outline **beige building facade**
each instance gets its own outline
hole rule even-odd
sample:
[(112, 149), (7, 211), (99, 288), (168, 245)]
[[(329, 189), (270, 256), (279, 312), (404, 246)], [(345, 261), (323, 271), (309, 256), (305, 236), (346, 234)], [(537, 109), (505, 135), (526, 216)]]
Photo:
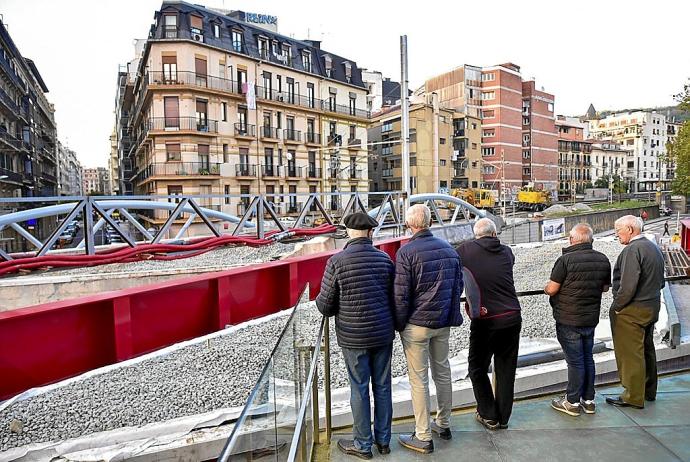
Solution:
[[(480, 182), (480, 136), (479, 120), (453, 110), (440, 107), (435, 96), (429, 95), (426, 102), (412, 104), (410, 108), (410, 189), (412, 194), (439, 192), (449, 192), (452, 188), (465, 187), (469, 184)], [(402, 190), (401, 110), (399, 105), (374, 114), (369, 132), (369, 140), (371, 144), (369, 167), (369, 180), (371, 192)]]
[[(278, 212), (285, 214), (297, 213), (310, 193), (367, 191), (368, 166), (366, 153), (369, 113), (366, 109), (366, 88), (362, 82), (361, 73), (354, 62), (321, 50), (319, 42), (294, 40), (209, 9), (184, 3), (163, 2), (140, 60), (140, 77), (134, 82), (132, 107), (127, 111), (133, 140), (129, 155), (134, 167), (131, 181), (134, 194), (181, 195), (242, 195), (246, 197), (198, 198), (199, 204), (233, 215), (243, 215), (250, 195), (265, 194)], [(162, 224), (168, 216), (167, 212), (156, 212), (146, 217), (154, 226)]]

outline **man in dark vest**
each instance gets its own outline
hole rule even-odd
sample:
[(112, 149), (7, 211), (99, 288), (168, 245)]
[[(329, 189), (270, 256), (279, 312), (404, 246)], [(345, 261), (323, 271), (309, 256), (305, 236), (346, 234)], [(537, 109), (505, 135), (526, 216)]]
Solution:
[(556, 260), (550, 278), (544, 290), (550, 296), (550, 301), (556, 323), (557, 338), (563, 349), (568, 367), (568, 383), (565, 395), (551, 401), (552, 408), (572, 416), (579, 416), (582, 410), (587, 414), (595, 414), (594, 394), (595, 366), (593, 357), (594, 331), (599, 321), (602, 293), (609, 289), (611, 282), (611, 268), (609, 260), (604, 254), (593, 249), (593, 230), (587, 223), (580, 223), (572, 228), (569, 235), (570, 246), (563, 249), (563, 255)]
[[(392, 413), (391, 376), (391, 362), (394, 327), (392, 298), (394, 266), (389, 256), (372, 245), (371, 232), (379, 223), (364, 213), (354, 213), (345, 217), (344, 221), (350, 240), (342, 251), (328, 260), (316, 304), (320, 312), (326, 316), (336, 316), (336, 331), (338, 343), (341, 347), (349, 377), (351, 394), (350, 401), (353, 417), (353, 439), (340, 439), (337, 444), (342, 452), (363, 459), (371, 459), (373, 455), (371, 449), (374, 443), (381, 454), (388, 454), (391, 435)], [(372, 438), (369, 388), (371, 384), (374, 399), (374, 433)]]
[[(521, 327), (521, 317), (520, 306), (514, 286), (513, 269), (515, 258), (510, 248), (500, 243), (494, 222), (484, 217), (474, 224), (475, 240), (466, 242), (457, 247), (457, 251), (465, 267), (463, 271), (467, 276), (465, 291), (469, 303), (474, 303), (470, 300), (476, 297), (478, 305), (478, 314), (469, 310), (471, 318), (468, 361), (468, 370), (477, 404), (475, 419), (489, 430), (506, 429), (513, 407), (514, 386)], [(494, 392), (487, 372), (493, 355), (496, 378), (496, 387)]]
[(655, 401), (657, 389), (657, 375), (656, 356), (653, 338), (654, 326), (658, 319), (660, 308), (660, 292), (664, 285), (664, 259), (657, 245), (641, 235), (642, 223), (640, 219), (631, 215), (627, 215), (615, 221), (615, 230), (619, 240), (625, 247), (619, 256), (614, 267), (612, 283), (614, 300), (610, 310), (610, 319), (617, 365), (622, 386), (626, 389), (618, 398), (606, 398), (607, 403), (617, 406), (643, 409), (645, 401)]

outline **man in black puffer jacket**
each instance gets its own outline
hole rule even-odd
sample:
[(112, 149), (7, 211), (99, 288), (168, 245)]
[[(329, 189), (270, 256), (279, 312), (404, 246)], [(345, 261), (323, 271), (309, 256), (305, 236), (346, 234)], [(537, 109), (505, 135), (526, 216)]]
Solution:
[[(345, 217), (344, 222), (351, 239), (342, 251), (328, 260), (316, 303), (319, 310), (324, 316), (336, 316), (336, 331), (338, 342), (342, 350), (348, 372), (351, 392), (350, 402), (353, 415), (353, 440), (338, 440), (338, 447), (342, 452), (364, 459), (373, 458), (371, 448), (374, 443), (381, 454), (389, 453), (392, 419), (391, 366), (392, 344), (395, 336), (391, 295), (394, 273), (394, 266), (389, 256), (372, 245), (371, 230), (379, 224), (365, 213), (354, 213)], [(374, 396), (374, 434), (372, 439), (369, 388), (370, 379)]]
[(550, 296), (550, 302), (556, 322), (557, 338), (563, 349), (568, 367), (568, 382), (566, 395), (552, 400), (551, 405), (554, 409), (572, 416), (579, 416), (582, 410), (589, 415), (595, 413), (594, 393), (595, 366), (593, 356), (594, 330), (599, 321), (602, 293), (608, 290), (611, 283), (611, 268), (609, 259), (602, 253), (592, 249), (593, 230), (587, 223), (580, 223), (573, 227), (569, 236), (570, 246), (563, 249), (563, 254), (555, 263), (545, 291)]
[[(408, 243), (400, 248), (396, 255), (396, 268), (394, 289), (395, 299), (395, 325), (400, 334), (407, 361), (409, 378), (412, 394), (412, 404), (415, 417), (415, 433), (400, 436), (399, 441), (405, 447), (421, 453), (433, 452), (432, 430), (444, 439), (451, 439), (449, 416), (452, 408), (451, 376), (448, 356), (450, 326), (458, 326), (462, 324), (460, 301), (463, 288), (462, 267), (459, 257), (449, 243), (433, 236), (430, 230), (430, 210), (426, 205), (418, 204), (409, 208), (406, 217), (406, 224), (414, 234)], [(435, 422), (429, 422), (429, 390), (428, 377), (429, 361), (437, 395), (437, 412)]]
[[(514, 286), (513, 270), (515, 259), (511, 249), (500, 242), (494, 222), (487, 218), (480, 218), (473, 227), (475, 240), (465, 242), (458, 246), (457, 251), (465, 266), (463, 270), (467, 276), (465, 293), (469, 303), (477, 306), (472, 311), (471, 318), (468, 361), (468, 370), (477, 404), (475, 418), (488, 429), (494, 430), (507, 428), (513, 405), (515, 379), (521, 327), (521, 309)], [(496, 379), (494, 390), (487, 374), (493, 356)]]

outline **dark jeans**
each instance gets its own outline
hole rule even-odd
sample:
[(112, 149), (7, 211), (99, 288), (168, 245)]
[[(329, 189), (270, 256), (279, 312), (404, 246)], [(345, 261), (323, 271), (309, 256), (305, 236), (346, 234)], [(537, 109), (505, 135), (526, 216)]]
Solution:
[[(521, 322), (508, 327), (494, 329), (491, 320), (473, 320), (470, 329), (470, 338), (468, 364), (469, 373), (477, 405), (477, 411), (483, 418), (496, 421), (501, 424), (507, 424), (512, 411), (514, 392), (514, 385), (521, 326)], [(495, 395), (487, 372), (493, 355), (496, 380), (496, 390)]]
[[(374, 440), (379, 444), (388, 445), (391, 439), (392, 407), (391, 384), (391, 366), (392, 344), (383, 347), (363, 349), (342, 348), (344, 358), (349, 378), (351, 393), (350, 401), (353, 417), (353, 434), (355, 447), (361, 450), (370, 450)], [(371, 424), (371, 409), (369, 391), (369, 385), (370, 379), (374, 397), (374, 439), (372, 439)]]
[(564, 352), (568, 368), (568, 382), (566, 393), (568, 401), (573, 404), (579, 403), (580, 399), (587, 400), (594, 400), (595, 365), (592, 352), (593, 348), (595, 327), (584, 327), (570, 326), (557, 323), (556, 328), (557, 338)]

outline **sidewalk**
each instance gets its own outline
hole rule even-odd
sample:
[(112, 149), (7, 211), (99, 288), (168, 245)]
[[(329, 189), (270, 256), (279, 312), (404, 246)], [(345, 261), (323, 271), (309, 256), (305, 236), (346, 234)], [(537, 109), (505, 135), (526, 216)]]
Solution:
[[(616, 408), (605, 403), (605, 396), (617, 396), (621, 389), (617, 386), (598, 389), (597, 400), (597, 414), (571, 417), (550, 409), (551, 396), (515, 403), (509, 429), (492, 432), (486, 430), (474, 420), (474, 409), (462, 411), (452, 416), (453, 439), (447, 442), (434, 437), (435, 453), (428, 455), (418, 454), (401, 447), (397, 441), (398, 434), (412, 431), (414, 427), (412, 418), (394, 424), (390, 456), (381, 456), (374, 450), (374, 460), (403, 461), (457, 461), (461, 460), (480, 461), (587, 461), (690, 461), (690, 376), (690, 372), (660, 379), (657, 401), (646, 404), (645, 410)], [(319, 447), (315, 460), (344, 461), (359, 460), (343, 454), (336, 448), (338, 438), (350, 438), (350, 428), (335, 431), (329, 448)]]

